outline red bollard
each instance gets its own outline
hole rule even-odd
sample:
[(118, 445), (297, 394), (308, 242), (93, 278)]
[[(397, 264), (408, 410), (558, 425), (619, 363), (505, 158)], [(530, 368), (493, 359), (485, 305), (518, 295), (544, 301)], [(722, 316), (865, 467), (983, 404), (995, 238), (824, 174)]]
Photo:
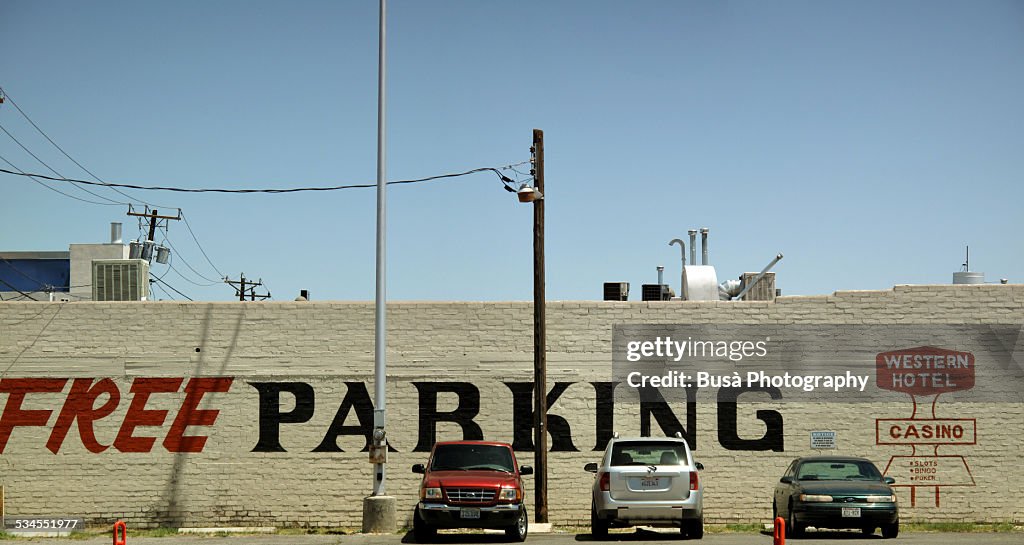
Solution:
[(773, 545), (785, 545), (785, 520), (781, 517), (776, 517), (774, 521), (774, 526)]
[(113, 524), (113, 545), (126, 545), (127, 539), (127, 530), (126, 523), (120, 520)]

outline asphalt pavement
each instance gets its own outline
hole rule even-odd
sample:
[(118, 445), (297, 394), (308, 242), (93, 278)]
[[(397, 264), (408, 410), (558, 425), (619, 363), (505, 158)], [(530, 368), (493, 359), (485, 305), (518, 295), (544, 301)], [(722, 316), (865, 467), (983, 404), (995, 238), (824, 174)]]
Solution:
[[(346, 535), (238, 535), (224, 536), (190, 535), (133, 538), (129, 532), (127, 545), (395, 545), (416, 543), (411, 534), (375, 535), (356, 534)], [(803, 538), (786, 540), (789, 545), (961, 545), (965, 543), (972, 545), (1021, 545), (1024, 541), (1024, 532), (980, 533), (903, 532), (897, 539), (886, 540), (877, 535), (865, 537), (858, 532), (810, 532)], [(769, 533), (706, 533), (702, 540), (689, 540), (681, 537), (677, 531), (638, 529), (609, 535), (608, 540), (595, 540), (587, 533), (558, 532), (549, 534), (531, 534), (527, 540), (527, 545), (565, 545), (609, 543), (638, 544), (680, 544), (688, 542), (705, 545), (772, 545), (773, 539)], [(441, 545), (484, 545), (508, 543), (503, 535), (472, 533), (442, 533), (434, 543)], [(111, 535), (87, 539), (47, 538), (19, 538), (9, 542), (45, 545), (110, 545)]]

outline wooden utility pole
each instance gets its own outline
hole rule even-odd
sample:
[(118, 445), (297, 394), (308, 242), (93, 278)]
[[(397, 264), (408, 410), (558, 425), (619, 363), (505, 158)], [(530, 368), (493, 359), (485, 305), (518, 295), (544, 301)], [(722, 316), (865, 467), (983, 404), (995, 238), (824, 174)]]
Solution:
[(167, 220), (181, 220), (180, 209), (179, 208), (177, 216), (162, 216), (158, 214), (158, 210), (156, 209), (149, 211), (147, 206), (147, 211), (142, 213), (136, 212), (130, 206), (127, 216), (144, 217), (149, 218), (150, 222), (148, 236), (147, 240), (154, 241), (158, 220), (162, 219)]
[(245, 301), (248, 295), (253, 302), (258, 298), (264, 300), (272, 296), (269, 291), (265, 294), (256, 294), (255, 288), (262, 285), (262, 280), (256, 281), (247, 280), (242, 272), (239, 280), (231, 280), (225, 277), (224, 282), (230, 285), (236, 289), (236, 296), (238, 296), (240, 301)]
[(548, 523), (547, 457), (548, 445), (547, 435), (546, 334), (544, 220), (545, 189), (544, 184), (544, 153), (543, 130), (533, 129), (533, 144), (531, 148), (535, 189), (542, 196), (533, 201), (534, 209), (533, 243), (534, 263), (534, 421), (535, 475), (535, 520), (539, 523)]

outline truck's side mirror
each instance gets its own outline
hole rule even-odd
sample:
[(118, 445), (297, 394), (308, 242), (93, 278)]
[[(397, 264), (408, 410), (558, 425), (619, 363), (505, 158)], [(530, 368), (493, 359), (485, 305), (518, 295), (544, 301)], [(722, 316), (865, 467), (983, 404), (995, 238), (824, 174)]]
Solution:
[(412, 472), (414, 473), (421, 474), (425, 474), (425, 466), (422, 464), (416, 464), (412, 466)]
[(519, 469), (520, 476), (521, 475), (530, 475), (534, 473), (533, 467), (528, 465), (521, 465)]

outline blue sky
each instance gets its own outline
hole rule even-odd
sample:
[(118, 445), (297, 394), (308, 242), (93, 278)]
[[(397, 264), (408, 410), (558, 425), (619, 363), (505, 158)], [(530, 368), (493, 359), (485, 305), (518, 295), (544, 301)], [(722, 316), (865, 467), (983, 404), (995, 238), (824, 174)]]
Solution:
[[(777, 284), (785, 294), (821, 294), (840, 289), (884, 289), (902, 283), (949, 283), (970, 244), (972, 269), (1020, 283), (1024, 278), (1024, 183), (1024, 5), (1019, 2), (771, 2), (433, 1), (391, 0), (388, 5), (388, 179), (414, 178), (526, 161), (533, 127), (545, 130), (548, 299), (599, 299), (604, 281), (630, 281), (634, 300), (660, 264), (678, 291), (679, 250), (667, 242), (698, 226), (711, 228), (710, 250), (720, 281), (759, 269), (780, 251)], [(186, 187), (295, 187), (374, 182), (376, 173), (377, 1), (84, 2), (3, 0), (0, 4), (0, 85), (46, 133), (80, 163), (106, 181)], [(375, 191), (363, 189), (302, 195), (191, 195), (130, 191), (134, 202), (181, 208), (219, 273), (263, 279), (277, 300), (290, 300), (305, 288), (318, 300), (373, 300)], [(389, 190), (388, 287), (390, 300), (530, 300), (532, 296), (531, 210), (504, 191), (494, 175), (480, 174), (447, 181), (393, 187)], [(70, 243), (107, 241), (110, 221), (123, 221), (128, 238), (139, 233), (125, 206), (92, 205), (59, 195), (25, 178), (0, 174), (0, 251), (63, 250)], [(181, 222), (171, 222), (167, 236), (176, 249), (172, 270), (157, 265), (154, 274), (196, 300), (230, 300), (235, 292), (227, 285), (199, 286), (219, 277)], [(90, 179), (34, 130), (8, 102), (0, 106), (0, 124), (62, 175)], [(0, 155), (28, 172), (49, 172), (0, 132)], [(66, 184), (56, 186), (79, 197), (96, 199)], [(129, 200), (107, 189), (92, 189), (116, 201)]]

